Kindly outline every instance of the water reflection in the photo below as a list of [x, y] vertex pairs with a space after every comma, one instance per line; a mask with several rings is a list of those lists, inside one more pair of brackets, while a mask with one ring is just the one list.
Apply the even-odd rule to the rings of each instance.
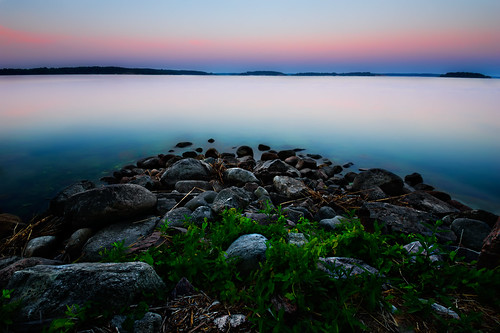
[[431, 78], [341, 77], [214, 77], [177, 76], [45, 76], [41, 77], [0, 77], [0, 182], [0, 208], [18, 213], [29, 208], [20, 208], [23, 203], [35, 203], [36, 209], [62, 187], [82, 178], [97, 179], [114, 168], [144, 156], [169, 151], [177, 141], [191, 140], [204, 147], [209, 137], [215, 137], [217, 149], [228, 150], [234, 145], [267, 143], [276, 149], [302, 147], [338, 162], [353, 161], [357, 167], [383, 167], [402, 175], [416, 171], [423, 174], [425, 180], [471, 205], [500, 213], [500, 174], [495, 170], [500, 161], [500, 144], [496, 138], [500, 125], [497, 108], [500, 101], [500, 81]]

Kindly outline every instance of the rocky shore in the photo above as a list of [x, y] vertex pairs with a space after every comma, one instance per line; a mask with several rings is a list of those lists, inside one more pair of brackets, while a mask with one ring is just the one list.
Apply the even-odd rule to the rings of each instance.
[[[128, 253], [138, 253], [168, 241], [158, 229], [167, 227], [174, 233], [186, 233], [187, 221], [200, 225], [219, 219], [224, 210], [234, 208], [252, 220], [262, 224], [274, 223], [263, 211], [278, 207], [286, 218], [290, 229], [305, 219], [318, 222], [324, 230], [335, 230], [347, 214], [358, 217], [366, 231], [374, 231], [379, 224], [383, 234], [401, 233], [405, 234], [436, 235], [438, 241], [481, 268], [494, 269], [500, 264], [500, 219], [496, 214], [470, 208], [424, 182], [420, 174], [414, 173], [402, 178], [387, 170], [376, 168], [357, 171], [352, 164], [337, 165], [319, 155], [303, 154], [300, 149], [276, 151], [263, 144], [257, 147], [241, 146], [232, 153], [219, 152], [215, 148], [191, 150], [191, 142], [180, 142], [177, 147], [186, 149], [181, 155], [165, 154], [144, 158], [102, 179], [107, 185], [97, 185], [89, 181], [82, 181], [65, 188], [51, 201], [49, 210], [31, 223], [25, 223], [11, 214], [0, 214], [0, 285], [3, 290], [13, 290], [8, 302], [20, 304], [8, 332], [37, 331], [64, 315], [70, 305], [105, 304], [107, 311], [114, 311], [140, 302], [144, 295], [165, 292], [165, 283], [150, 265], [144, 262], [104, 263], [102, 255], [121, 245]], [[242, 259], [238, 266], [242, 273], [252, 271], [266, 254], [266, 238], [258, 233], [240, 236], [226, 250], [228, 259], [233, 256]], [[157, 332], [165, 329], [166, 318], [156, 311], [150, 311], [142, 318], [137, 318], [133, 324], [135, 332]], [[231, 316], [221, 310], [212, 320], [214, 331], [237, 330], [240, 321], [246, 331], [245, 317]], [[373, 268], [356, 258], [321, 258], [322, 262], [374, 273]], [[195, 289], [186, 281], [180, 281], [176, 289], [167, 291], [170, 301]], [[110, 322], [108, 328], [123, 332], [123, 318], [118, 313]], [[288, 242], [304, 242], [303, 236], [295, 235]], [[258, 150], [261, 159], [255, 160], [254, 149]]]

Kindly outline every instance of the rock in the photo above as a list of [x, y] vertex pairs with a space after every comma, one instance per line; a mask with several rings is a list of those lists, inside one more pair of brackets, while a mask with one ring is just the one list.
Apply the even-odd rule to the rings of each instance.
[[179, 280], [174, 288], [171, 292], [170, 295], [171, 299], [175, 299], [176, 298], [185, 296], [192, 295], [195, 293], [195, 289], [187, 278], [184, 277]]
[[232, 328], [236, 328], [246, 323], [247, 321], [246, 316], [242, 314], [234, 314], [230, 315], [225, 315], [214, 319], [214, 323], [221, 332], [230, 332]]
[[157, 202], [157, 206], [156, 208], [159, 215], [164, 215], [174, 207], [177, 203], [178, 202], [174, 199], [168, 198], [158, 198]]
[[247, 183], [253, 182], [257, 183], [261, 183], [260, 182], [256, 176], [251, 172], [247, 170], [240, 168], [230, 168], [225, 171], [224, 175], [229, 184], [232, 184], [238, 186], [242, 186]]
[[344, 168], [349, 168], [355, 164], [351, 162], [349, 162], [341, 166]]
[[334, 216], [336, 217], [325, 219], [323, 219], [319, 221], [319, 225], [323, 227], [328, 230], [332, 231], [337, 229], [346, 219], [344, 217], [340, 216]]
[[5, 237], [9, 237], [13, 235], [16, 230], [20, 230], [21, 228], [25, 226], [26, 225], [22, 222], [21, 218], [15, 215], [6, 213], [2, 213], [1, 215], [0, 213], [0, 240]]
[[130, 218], [146, 213], [154, 209], [156, 205], [157, 199], [155, 195], [145, 188], [141, 186], [133, 184], [120, 184], [118, 185], [109, 185], [99, 188], [92, 189], [73, 195], [67, 200], [65, 208], [65, 217], [69, 220], [75, 228], [96, 227], [102, 227], [113, 223], [123, 219]]
[[277, 153], [279, 157], [279, 159], [283, 161], [289, 157], [294, 156], [296, 156], [296, 152], [293, 150], [282, 150]]
[[319, 154], [307, 154], [307, 156], [313, 159], [317, 160], [322, 158], [323, 157]]
[[4, 289], [15, 272], [31, 267], [39, 265], [59, 265], [63, 262], [56, 260], [52, 260], [44, 258], [33, 257], [29, 258], [24, 258], [14, 257], [15, 260], [4, 267], [0, 270], [0, 289]]
[[384, 191], [379, 187], [378, 186], [374, 186], [374, 187], [364, 191], [364, 193], [366, 196], [365, 200], [370, 201], [376, 201], [381, 199], [388, 198], [388, 197]]
[[213, 143], [216, 141], [212, 138], [211, 138], [209, 139], [208, 140], [209, 143]]
[[491, 231], [491, 228], [484, 222], [477, 220], [470, 219], [464, 218], [458, 218], [453, 221], [450, 228], [455, 234], [462, 245], [473, 250], [477, 251], [481, 251], [484, 241]]
[[209, 206], [214, 200], [217, 195], [217, 192], [213, 191], [206, 191], [201, 193], [194, 198], [187, 202], [184, 206], [192, 211], [201, 206]]
[[185, 151], [187, 152], [183, 152], [182, 155], [183, 158], [196, 158], [198, 155], [199, 154], [195, 151]]
[[94, 262], [102, 260], [102, 257], [99, 252], [112, 249], [115, 242], [124, 242], [124, 247], [127, 248], [141, 238], [146, 237], [153, 232], [159, 220], [157, 217], [151, 217], [141, 221], [119, 223], [113, 224], [99, 231], [86, 242], [82, 250], [82, 254], [81, 261]]
[[69, 186], [65, 188], [54, 197], [50, 202], [49, 206], [49, 210], [55, 214], [60, 215], [64, 212], [65, 205], [68, 198], [76, 194], [95, 188], [95, 184], [92, 182], [87, 180], [83, 180]]
[[236, 152], [237, 157], [249, 156], [253, 157], [254, 155], [253, 150], [251, 147], [247, 146], [239, 146]]
[[232, 208], [239, 209], [243, 209], [247, 207], [252, 200], [251, 194], [243, 189], [234, 186], [229, 188], [224, 189], [218, 193], [212, 205], [212, 208], [216, 214], [220, 214], [223, 210]]
[[42, 237], [33, 238], [28, 242], [24, 251], [24, 257], [46, 257], [53, 252], [56, 242], [56, 236], [40, 236]]
[[237, 159], [237, 167], [240, 168], [250, 171], [254, 171], [253, 170], [256, 165], [256, 161], [250, 156], [244, 156], [242, 157]]
[[155, 183], [150, 176], [146, 175], [139, 175], [141, 176], [137, 176], [127, 183], [139, 185], [146, 188], [150, 190], [154, 188], [155, 184]]
[[254, 175], [265, 183], [272, 181], [275, 176], [281, 176], [300, 177], [300, 172], [293, 167], [280, 160], [274, 160], [270, 161], [259, 161], [256, 166], [254, 170]]
[[191, 191], [195, 193], [197, 193], [208, 190], [212, 190], [213, 189], [211, 184], [207, 181], [197, 180], [180, 180], [182, 181], [178, 181], [175, 185], [175, 190], [176, 190], [181, 193], [187, 193]]
[[213, 220], [213, 216], [212, 209], [208, 206], [201, 206], [197, 208], [196, 208], [191, 215], [191, 220], [197, 224], [201, 226], [204, 221], [205, 223], [205, 219], [209, 220], [207, 221]]
[[332, 177], [337, 174], [340, 174], [343, 170], [342, 166], [338, 165], [333, 165], [331, 166], [325, 166], [321, 168], [322, 172], [323, 170], [327, 176], [331, 178]]
[[172, 187], [179, 181], [184, 180], [210, 180], [211, 169], [210, 165], [202, 161], [191, 158], [187, 158], [176, 162], [165, 171], [160, 180], [162, 184]]
[[448, 214], [459, 212], [456, 208], [440, 200], [428, 193], [421, 191], [416, 191], [402, 197], [401, 201], [413, 208], [431, 213], [432, 214], [439, 217], [442, 217]]
[[260, 199], [260, 198], [264, 197], [269, 198], [269, 192], [263, 187], [259, 186], [254, 192], [255, 196]]
[[192, 212], [191, 210], [185, 207], [179, 207], [169, 212], [163, 217], [158, 226], [159, 227], [165, 224], [166, 224], [170, 227], [182, 227], [184, 224], [186, 220], [190, 219]]
[[295, 245], [299, 247], [300, 247], [308, 243], [308, 241], [303, 233], [299, 233], [291, 232], [289, 233], [288, 234], [288, 243], [291, 244]]
[[410, 243], [403, 246], [403, 250], [404, 248], [412, 257], [412, 261], [415, 261], [415, 257], [418, 253], [426, 257], [428, 257], [431, 262], [443, 261], [440, 255], [434, 253], [438, 252], [437, 251], [437, 248], [433, 250], [433, 246], [428, 247], [428, 250], [430, 250], [429, 254], [426, 249], [420, 241], [415, 241]]
[[[427, 236], [432, 236], [432, 231], [422, 223], [434, 225], [438, 218], [430, 213], [406, 207], [392, 205], [392, 204], [376, 202], [365, 202], [357, 213], [365, 227], [371, 229], [375, 220], [383, 224], [385, 233], [401, 232], [406, 234], [417, 233]], [[457, 236], [447, 228], [440, 227], [436, 236], [440, 242], [455, 241]]]
[[258, 146], [258, 150], [261, 151], [266, 151], [270, 150], [270, 146], [263, 144], [259, 144]]
[[148, 169], [154, 169], [163, 167], [164, 165], [159, 157], [154, 156], [152, 157], [148, 157], [141, 159], [137, 161], [137, 165], [139, 168]]
[[337, 279], [345, 279], [349, 277], [361, 274], [367, 274], [378, 275], [380, 271], [370, 266], [363, 261], [358, 259], [342, 257], [330, 257], [324, 258], [320, 257], [319, 259], [318, 268], [323, 271], [329, 274], [332, 278]]
[[247, 234], [241, 236], [232, 243], [226, 251], [226, 258], [238, 258], [238, 267], [242, 272], [247, 273], [257, 268], [260, 261], [265, 260], [265, 253], [267, 249], [267, 238], [260, 234]]
[[55, 266], [40, 265], [25, 269], [14, 273], [7, 287], [9, 289], [14, 289], [13, 296], [13, 301], [22, 300], [21, 307], [18, 311], [16, 320], [20, 322], [58, 317], [63, 317], [66, 310], [66, 305], [77, 305], [82, 306], [89, 301], [93, 303], [93, 309], [100, 308], [110, 310], [116, 310], [129, 305], [141, 298], [144, 293], [160, 293], [165, 287], [163, 281], [148, 264], [140, 262], [128, 262], [124, 263], [85, 263]]
[[205, 156], [206, 158], [211, 157], [216, 159], [219, 158], [220, 155], [218, 151], [214, 148], [210, 148], [205, 152]]
[[134, 332], [147, 333], [155, 333], [160, 332], [161, 327], [162, 323], [162, 318], [159, 314], [151, 312], [148, 312], [144, 314], [143, 318], [134, 322]]
[[191, 142], [180, 142], [178, 143], [177, 143], [175, 147], [178, 148], [183, 148], [188, 147], [194, 144]]
[[353, 190], [356, 191], [364, 190], [372, 188], [376, 186], [380, 187], [386, 194], [390, 196], [394, 196], [402, 194], [403, 184], [403, 180], [398, 176], [386, 170], [382, 169], [374, 168], [376, 169], [370, 169], [367, 171], [362, 172], [356, 176], [353, 182], [352, 187]]
[[263, 161], [279, 159], [279, 155], [278, 157], [277, 153], [269, 152], [263, 152], [261, 156], [261, 161]]
[[300, 219], [300, 218], [305, 217], [305, 215], [303, 211], [296, 209], [298, 207], [288, 207], [283, 210], [283, 211], [289, 221], [291, 221], [294, 223], [298, 223]]
[[499, 217], [496, 223], [489, 234], [484, 241], [478, 261], [478, 268], [484, 268], [482, 267], [493, 269], [500, 265], [500, 219]]
[[320, 221], [323, 219], [325, 219], [332, 218], [338, 215], [332, 207], [326, 206], [322, 206], [314, 216], [314, 220], [316, 221]]
[[409, 175], [405, 175], [404, 182], [413, 187], [418, 184], [422, 184], [423, 183], [423, 179], [421, 175], [418, 173], [413, 173]]
[[299, 160], [295, 166], [298, 170], [307, 169], [317, 169], [317, 165], [315, 160], [308, 158], [301, 158], [303, 159], [299, 159]]
[[309, 188], [301, 181], [287, 176], [275, 176], [273, 179], [273, 184], [277, 191], [291, 199], [297, 199], [305, 196]]

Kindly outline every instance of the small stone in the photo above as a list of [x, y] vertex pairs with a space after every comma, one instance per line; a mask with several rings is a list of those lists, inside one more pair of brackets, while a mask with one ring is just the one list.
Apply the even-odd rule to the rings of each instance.
[[258, 146], [258, 150], [261, 151], [266, 151], [270, 150], [270, 146], [262, 144], [259, 144]]
[[178, 148], [184, 148], [192, 145], [194, 143], [190, 142], [181, 142], [177, 143], [175, 147]]
[[26, 248], [24, 252], [24, 256], [29, 257], [45, 257], [49, 255], [53, 251], [56, 241], [56, 236], [42, 236], [30, 240], [26, 246]]

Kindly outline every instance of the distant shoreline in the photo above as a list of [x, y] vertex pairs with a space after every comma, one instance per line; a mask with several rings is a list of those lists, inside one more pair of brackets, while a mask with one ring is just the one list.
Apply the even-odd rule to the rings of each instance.
[[146, 68], [131, 68], [112, 66], [82, 66], [80, 67], [65, 67], [51, 68], [43, 67], [26, 69], [14, 68], [6, 68], [0, 69], [0, 76], [44, 75], [201, 75], [206, 76], [210, 75], [217, 76], [305, 76], [309, 77], [316, 76], [320, 77], [331, 76], [355, 76], [359, 77], [376, 76], [409, 77], [444, 77], [467, 78], [492, 78], [489, 76], [478, 73], [464, 72], [451, 72], [443, 74], [427, 73], [383, 73], [361, 72], [335, 73], [337, 72], [312, 72], [286, 73], [275, 71], [249, 71], [241, 73], [212, 73], [203, 71], [189, 70], [156, 69]]

